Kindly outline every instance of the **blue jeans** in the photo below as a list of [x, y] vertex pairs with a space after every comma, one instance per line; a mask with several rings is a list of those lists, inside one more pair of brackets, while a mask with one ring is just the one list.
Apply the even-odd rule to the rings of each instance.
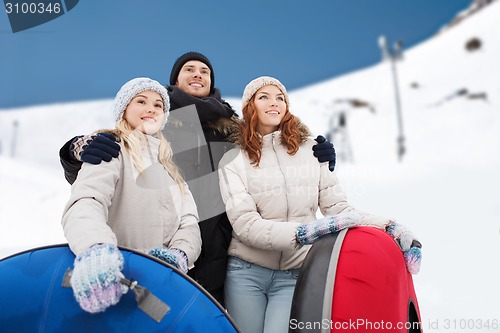
[[246, 261], [236, 257], [229, 257], [225, 287], [225, 304], [229, 313], [242, 333], [288, 333], [289, 319], [294, 290], [299, 270], [272, 270]]

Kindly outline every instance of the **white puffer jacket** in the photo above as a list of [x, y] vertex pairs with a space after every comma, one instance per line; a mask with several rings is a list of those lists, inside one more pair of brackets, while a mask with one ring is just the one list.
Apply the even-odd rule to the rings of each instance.
[[300, 224], [315, 221], [318, 207], [325, 216], [354, 211], [361, 216], [361, 224], [383, 228], [391, 222], [389, 219], [375, 216], [359, 211], [349, 205], [335, 173], [329, 171], [327, 162], [321, 164], [313, 155], [312, 146], [317, 142], [305, 138], [296, 154], [292, 156], [287, 153], [287, 149], [281, 142], [280, 131], [263, 136], [262, 157], [258, 167], [253, 166], [246, 153], [238, 146], [225, 154], [219, 165], [220, 185], [228, 216], [233, 228], [232, 238], [228, 254], [273, 270], [284, 270], [300, 268], [310, 246], [301, 246], [296, 239], [296, 229]]
[[148, 135], [149, 147], [143, 147], [143, 161], [145, 170], [139, 174], [122, 142], [119, 157], [97, 165], [84, 163], [72, 188], [71, 196], [64, 210], [62, 221], [65, 235], [72, 251], [77, 255], [94, 244], [105, 243], [127, 247], [146, 253], [151, 249], [157, 247], [177, 248], [183, 250], [188, 258], [188, 264], [191, 268], [201, 252], [201, 238], [198, 223], [198, 214], [194, 200], [188, 187], [183, 194], [178, 186], [161, 164], [157, 161], [159, 140]]

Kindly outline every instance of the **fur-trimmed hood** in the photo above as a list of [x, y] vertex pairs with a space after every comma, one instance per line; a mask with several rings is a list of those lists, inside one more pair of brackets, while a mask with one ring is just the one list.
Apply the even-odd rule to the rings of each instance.
[[208, 121], [208, 126], [211, 128], [227, 137], [231, 137], [233, 133], [238, 132], [239, 132], [239, 127], [242, 120], [240, 119], [236, 113], [235, 113], [229, 118], [224, 118], [222, 117], [215, 121], [209, 122]]
[[[238, 125], [231, 133], [228, 137], [226, 141], [234, 143], [242, 147], [244, 147], [244, 139], [241, 132], [241, 127], [244, 123], [244, 121], [243, 120], [238, 118], [237, 121], [237, 125]], [[299, 142], [301, 143], [301, 144], [307, 140], [307, 139], [311, 134], [307, 126], [296, 117], [299, 121], [298, 129], [300, 138]], [[284, 144], [283, 142], [280, 143]]]
[[[220, 134], [225, 137], [228, 137], [232, 135], [232, 133], [239, 131], [239, 124], [241, 121], [236, 113], [235, 113], [229, 118], [222, 117], [214, 121], [206, 122], [206, 126], [214, 130], [214, 134]], [[175, 128], [179, 128], [184, 125], [181, 120], [173, 116], [172, 116], [166, 126], [171, 126]]]

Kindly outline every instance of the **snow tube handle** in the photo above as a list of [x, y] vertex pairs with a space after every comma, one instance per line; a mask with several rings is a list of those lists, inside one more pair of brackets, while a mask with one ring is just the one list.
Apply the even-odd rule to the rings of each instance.
[[[170, 310], [170, 306], [163, 302], [146, 288], [139, 285], [138, 286], [138, 282], [133, 279], [129, 280], [125, 278], [121, 278], [121, 283], [125, 285], [134, 292], [138, 308], [140, 309], [154, 320], [159, 323]], [[69, 267], [63, 276], [62, 287], [67, 288], [71, 288], [71, 284], [70, 280], [72, 271]]]

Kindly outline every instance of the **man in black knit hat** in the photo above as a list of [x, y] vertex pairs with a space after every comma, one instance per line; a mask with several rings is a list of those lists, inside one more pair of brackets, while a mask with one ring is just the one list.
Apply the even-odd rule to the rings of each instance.
[[[237, 115], [230, 105], [221, 98], [220, 91], [214, 87], [215, 79], [213, 68], [208, 58], [197, 52], [187, 52], [179, 57], [174, 64], [170, 76], [170, 84], [167, 88], [170, 99], [171, 111], [168, 122], [163, 131], [171, 145], [174, 153], [174, 160], [188, 184], [197, 205], [200, 219], [199, 223], [202, 239], [202, 249], [200, 257], [188, 274], [205, 288], [220, 304], [224, 306], [224, 284], [227, 262], [227, 251], [231, 237], [232, 228], [228, 220], [220, 194], [217, 175], [218, 164], [224, 153], [232, 148], [232, 143], [228, 142], [228, 138], [237, 125], [238, 119]], [[96, 135], [78, 136], [69, 141], [60, 149], [60, 159], [68, 182], [73, 183], [83, 162], [97, 164], [118, 156], [119, 148], [113, 136], [108, 133], [100, 133]], [[314, 154], [320, 162], [330, 161], [330, 168], [332, 172], [335, 164], [335, 152], [332, 144], [322, 138], [314, 148]], [[188, 108], [193, 105], [197, 108]]]
[[[215, 80], [213, 68], [208, 58], [200, 53], [196, 52], [187, 52], [178, 58], [174, 64], [171, 71], [170, 80], [170, 86], [178, 86], [186, 92], [191, 94], [191, 95], [203, 98], [209, 96], [210, 94], [214, 94], [215, 90], [214, 83], [215, 85]], [[178, 78], [180, 73], [183, 68], [185, 73], [188, 68], [194, 69], [197, 62], [201, 65], [200, 69], [202, 73], [208, 74], [210, 78], [210, 84], [207, 86], [208, 90], [204, 90], [202, 94], [195, 93], [191, 93], [190, 89], [184, 89], [186, 88], [185, 84], [188, 83], [182, 80], [180, 85]], [[187, 72], [192, 74], [192, 71]], [[186, 65], [189, 61], [188, 67]]]

